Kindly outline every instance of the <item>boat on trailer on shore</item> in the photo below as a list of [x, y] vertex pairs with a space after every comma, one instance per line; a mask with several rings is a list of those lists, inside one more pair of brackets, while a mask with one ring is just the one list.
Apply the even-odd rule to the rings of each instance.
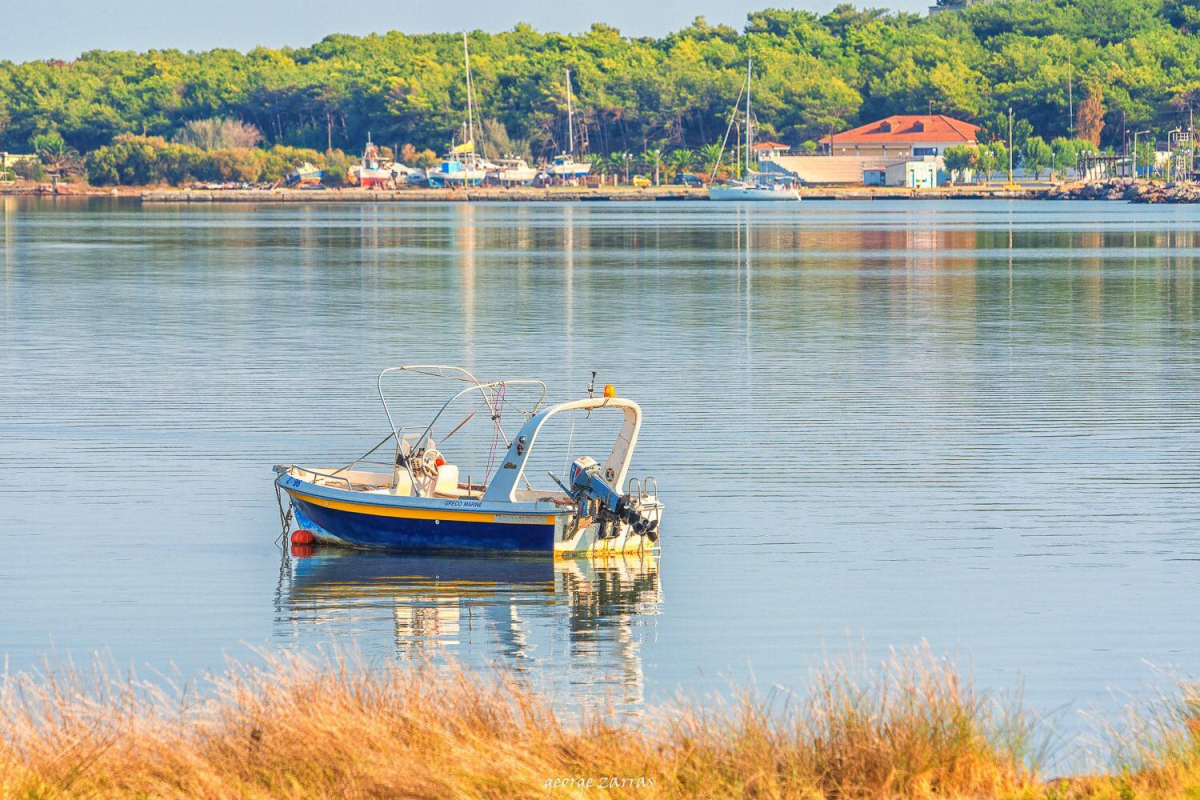
[[[495, 551], [551, 553], [564, 556], [658, 551], [662, 505], [655, 480], [627, 477], [642, 421], [642, 411], [635, 401], [618, 397], [610, 385], [597, 397], [592, 384], [587, 398], [547, 405], [545, 383], [532, 380], [481, 381], [463, 367], [440, 365], [403, 365], [382, 370], [376, 384], [390, 428], [389, 435], [362, 457], [342, 467], [311, 467], [293, 464], [274, 466], [286, 531], [289, 523], [281, 501], [286, 493], [298, 532], [308, 531], [316, 542], [356, 547], [416, 551]], [[576, 422], [620, 413], [621, 426], [603, 464], [586, 455], [575, 458], [564, 477], [547, 472], [557, 486], [550, 489], [535, 488], [526, 472], [540, 435], [554, 417], [571, 416], [571, 441]], [[425, 426], [398, 427], [384, 389], [385, 377], [405, 375], [431, 377], [460, 384]], [[477, 482], [448, 459], [448, 441], [481, 412], [491, 426], [492, 453], [482, 480]], [[475, 408], [437, 442], [434, 431], [453, 424], [457, 416], [450, 411], [465, 403]], [[515, 414], [523, 421], [514, 436], [506, 433], [501, 422]], [[386, 462], [366, 460], [390, 442], [393, 457]], [[532, 406], [523, 410], [510, 399], [515, 392], [532, 396]]]

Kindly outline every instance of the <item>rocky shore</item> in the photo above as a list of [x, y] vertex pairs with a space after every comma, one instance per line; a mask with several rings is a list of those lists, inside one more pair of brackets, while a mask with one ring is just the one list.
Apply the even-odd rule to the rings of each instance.
[[1200, 184], [1190, 183], [1170, 184], [1130, 178], [1116, 178], [1106, 180], [1078, 181], [1061, 184], [1045, 191], [1043, 198], [1048, 199], [1075, 200], [1123, 200], [1133, 203], [1158, 204], [1200, 203]]

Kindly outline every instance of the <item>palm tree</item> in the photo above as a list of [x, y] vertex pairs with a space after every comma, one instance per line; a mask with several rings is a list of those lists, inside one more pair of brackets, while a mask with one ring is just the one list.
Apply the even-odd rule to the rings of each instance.
[[618, 160], [615, 153], [611, 153], [598, 157], [595, 161], [595, 166], [600, 172], [606, 175], [612, 175], [619, 174], [622, 165]]
[[30, 141], [32, 147], [56, 182], [59, 177], [82, 173], [82, 163], [78, 152], [67, 144], [57, 131], [51, 131], [46, 133], [34, 136]]
[[623, 170], [625, 182], [629, 182], [629, 174], [630, 166], [634, 158], [633, 154], [626, 151], [614, 151], [609, 154], [609, 158], [617, 168], [618, 174]]
[[708, 176], [712, 177], [721, 161], [723, 149], [719, 143], [711, 143], [703, 146], [700, 150], [699, 156], [700, 164]]
[[660, 182], [660, 174], [664, 161], [664, 152], [659, 148], [654, 148], [645, 151], [642, 156], [642, 162], [648, 171], [652, 170], [654, 174], [654, 184], [657, 186]]
[[694, 167], [696, 160], [696, 155], [695, 151], [683, 148], [679, 148], [671, 152], [667, 157], [667, 164], [672, 175], [676, 175], [680, 173], [689, 171]]

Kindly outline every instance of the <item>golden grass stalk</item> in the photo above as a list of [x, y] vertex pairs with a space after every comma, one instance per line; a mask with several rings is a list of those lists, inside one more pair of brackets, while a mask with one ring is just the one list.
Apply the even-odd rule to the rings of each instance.
[[1166, 795], [1200, 785], [1196, 778], [1196, 693], [1184, 695], [1169, 751], [1137, 773], [1044, 783], [1030, 762], [1031, 718], [1017, 707], [1005, 706], [961, 680], [951, 663], [921, 652], [893, 658], [875, 672], [836, 664], [815, 672], [802, 699], [783, 695], [705, 706], [683, 702], [655, 709], [635, 725], [598, 714], [564, 721], [549, 699], [511, 676], [424, 665], [371, 670], [345, 655], [319, 661], [291, 654], [265, 655], [262, 666], [232, 665], [198, 695], [165, 682], [149, 683], [99, 670], [84, 674], [69, 669], [8, 677], [0, 688], [0, 797], [466, 797], [794, 797], [817, 798], [1111, 796], [1131, 787]]

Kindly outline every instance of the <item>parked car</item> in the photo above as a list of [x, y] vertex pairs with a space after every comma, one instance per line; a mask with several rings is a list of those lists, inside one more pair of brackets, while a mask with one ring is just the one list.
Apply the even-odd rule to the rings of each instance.
[[409, 186], [423, 187], [428, 186], [428, 180], [426, 170], [414, 169], [405, 175], [405, 180]]
[[699, 188], [703, 186], [703, 181], [698, 177], [691, 173], [681, 172], [674, 178], [674, 185], [684, 186], [691, 188]]
[[632, 186], [639, 188], [649, 188], [652, 184], [651, 180], [647, 177], [642, 175], [634, 175], [630, 182]]

